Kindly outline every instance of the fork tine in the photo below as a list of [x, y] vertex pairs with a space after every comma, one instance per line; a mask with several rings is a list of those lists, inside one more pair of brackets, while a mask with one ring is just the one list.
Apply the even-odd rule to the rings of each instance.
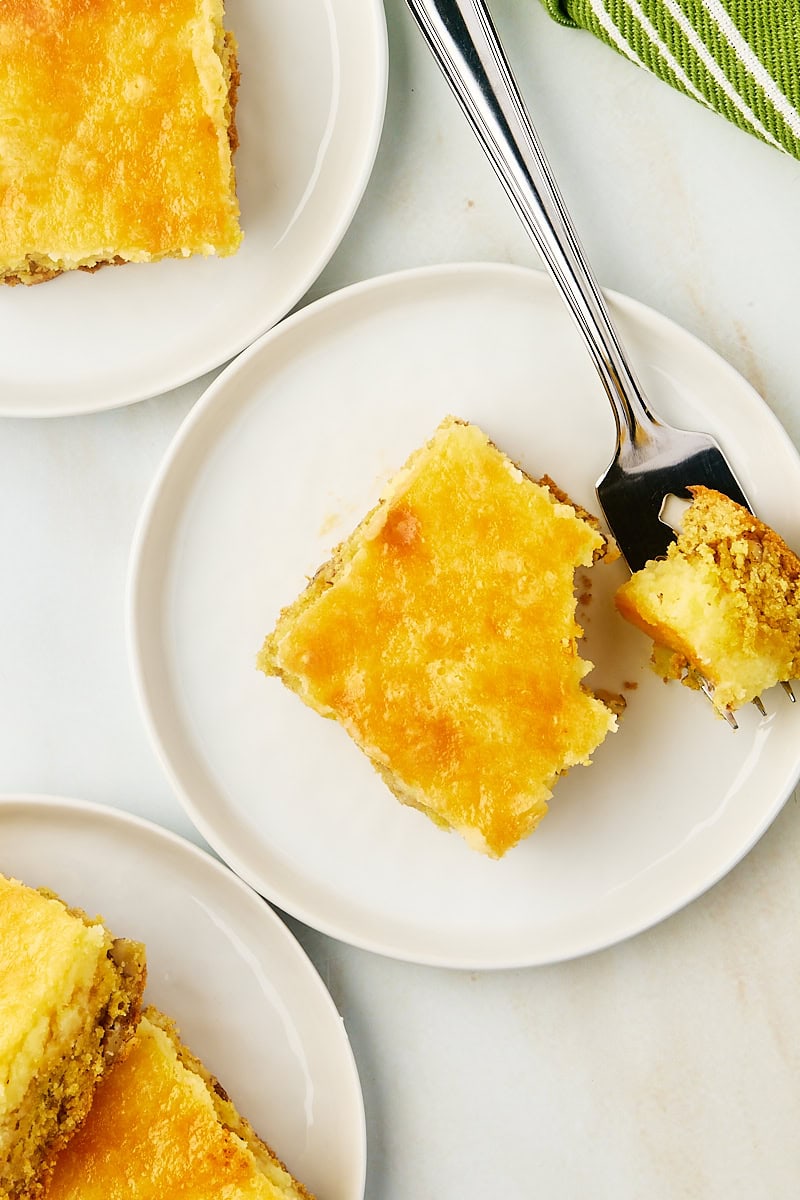
[[[699, 682], [700, 689], [713, 705], [713, 686], [706, 680], [702, 678]], [[796, 703], [796, 697], [790, 683], [783, 680], [780, 685], [789, 699], [791, 703]], [[752, 702], [762, 717], [766, 718], [768, 714], [767, 710], [760, 696], [755, 696]], [[729, 726], [733, 729], [738, 729], [738, 724], [732, 712], [726, 709], [722, 714]], [[715, 705], [715, 711], [719, 711]]]
[[704, 678], [698, 680], [700, 689], [710, 702], [716, 711], [722, 715], [731, 729], [738, 730], [738, 723], [732, 711], [728, 709], [720, 710], [714, 702], [713, 691], [712, 685]]
[[724, 718], [731, 729], [735, 731], [739, 729], [738, 723], [732, 711], [726, 709], [723, 714]]

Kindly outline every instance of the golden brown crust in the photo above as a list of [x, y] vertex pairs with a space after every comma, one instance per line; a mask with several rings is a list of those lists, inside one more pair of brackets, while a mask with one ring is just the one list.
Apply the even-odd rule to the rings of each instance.
[[[688, 511], [683, 537], [688, 541], [707, 546], [720, 568], [732, 578], [735, 573], [747, 572], [750, 587], [761, 588], [757, 576], [767, 563], [771, 572], [784, 580], [789, 598], [794, 598], [800, 587], [800, 558], [775, 531], [747, 509], [717, 492], [702, 486], [689, 487], [694, 502]], [[794, 620], [783, 605], [772, 604], [770, 618]], [[746, 544], [742, 548], [736, 545], [740, 539]], [[724, 504], [724, 522], [719, 516]]]
[[224, 60], [228, 78], [228, 105], [229, 109], [228, 132], [228, 138], [231, 154], [235, 154], [240, 144], [236, 116], [238, 100], [238, 95], [241, 79], [238, 63], [237, 47], [234, 37], [230, 32], [226, 32]]
[[23, 285], [29, 286], [48, 281], [60, 275], [63, 271], [50, 269], [34, 261], [30, 261], [26, 267], [25, 273], [9, 274], [0, 276], [0, 284], [11, 286]]

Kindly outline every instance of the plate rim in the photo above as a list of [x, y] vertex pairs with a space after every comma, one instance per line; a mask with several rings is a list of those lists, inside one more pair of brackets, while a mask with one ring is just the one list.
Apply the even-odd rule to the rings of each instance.
[[[150, 710], [141, 665], [140, 622], [137, 598], [139, 570], [161, 490], [183, 448], [233, 376], [244, 370], [251, 359], [269, 350], [271, 343], [291, 334], [297, 325], [315, 320], [317, 315], [363, 294], [426, 281], [471, 275], [522, 280], [526, 278], [537, 287], [552, 286], [545, 270], [505, 262], [464, 262], [420, 266], [394, 271], [356, 282], [322, 297], [294, 313], [257, 339], [209, 385], [177, 430], [151, 482], [134, 529], [126, 578], [125, 615], [126, 648], [137, 703], [153, 749], [174, 793], [195, 828], [233, 870], [254, 889], [296, 919], [323, 934], [353, 946], [395, 960], [455, 970], [501, 970], [550, 965], [584, 957], [622, 943], [654, 927], [688, 906], [718, 883], [745, 858], [776, 819], [800, 781], [800, 763], [745, 842], [732, 857], [680, 897], [659, 907], [655, 914], [632, 920], [611, 937], [604, 935], [558, 953], [473, 953], [449, 952], [441, 945], [435, 952], [350, 931], [343, 922], [332, 920], [272, 888], [257, 870], [252, 870], [230, 847], [224, 834], [199, 813], [173, 765]], [[761, 407], [763, 418], [800, 468], [800, 453], [774, 412], [747, 379], [715, 349], [674, 320], [641, 301], [612, 289], [602, 288], [607, 300], [650, 332], [667, 328], [714, 360], [722, 373], [734, 378]]]
[[[269, 314], [267, 325], [260, 321], [257, 331], [234, 340], [222, 356], [217, 352], [196, 365], [163, 378], [158, 387], [134, 388], [127, 391], [115, 390], [113, 396], [98, 396], [84, 403], [76, 399], [64, 407], [51, 400], [42, 399], [34, 403], [20, 402], [14, 398], [17, 390], [0, 387], [0, 418], [45, 420], [110, 412], [165, 395], [196, 381], [212, 371], [225, 367], [257, 340], [283, 320], [302, 299], [330, 262], [347, 233], [364, 196], [374, 169], [384, 127], [389, 85], [389, 46], [386, 13], [382, 0], [367, 0], [371, 4], [375, 36], [371, 41], [376, 73], [376, 88], [371, 127], [363, 146], [360, 173], [355, 176], [337, 223], [331, 226], [323, 248], [286, 294], [278, 310]], [[59, 390], [55, 386], [48, 395], [56, 396]], [[124, 381], [124, 370], [119, 377]]]
[[288, 953], [294, 956], [317, 1000], [321, 1003], [340, 1038], [357, 1108], [358, 1124], [354, 1140], [358, 1158], [355, 1169], [357, 1191], [352, 1200], [363, 1200], [366, 1185], [367, 1149], [366, 1110], [358, 1066], [348, 1032], [331, 994], [307, 952], [268, 901], [242, 877], [208, 851], [163, 825], [122, 808], [77, 798], [54, 794], [34, 792], [0, 792], [0, 826], [8, 813], [14, 810], [43, 813], [54, 810], [77, 818], [82, 817], [123, 830], [132, 826], [147, 837], [168, 845], [179, 854], [184, 854], [203, 870], [210, 872], [222, 886], [231, 888], [259, 919], [265, 920]]

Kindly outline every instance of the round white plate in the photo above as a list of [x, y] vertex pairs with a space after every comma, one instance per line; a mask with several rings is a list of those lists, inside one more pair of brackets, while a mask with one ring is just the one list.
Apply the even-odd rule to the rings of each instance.
[[226, 24], [237, 35], [241, 76], [237, 120], [241, 142], [235, 160], [244, 243], [231, 258], [175, 260], [103, 270], [93, 275], [76, 271], [35, 287], [0, 288], [0, 416], [66, 415], [107, 409], [167, 391], [201, 375], [229, 359], [287, 313], [326, 265], [350, 223], [371, 172], [383, 121], [387, 80], [387, 45], [384, 9], [380, 0], [227, 0]]
[[[133, 669], [146, 720], [165, 769], [198, 829], [239, 874], [289, 912], [333, 936], [401, 958], [474, 968], [544, 963], [605, 947], [662, 919], [713, 883], [745, 853], [777, 813], [800, 774], [800, 714], [778, 689], [766, 695], [767, 720], [748, 707], [734, 735], [701, 695], [663, 684], [648, 670], [649, 642], [616, 615], [609, 597], [624, 575], [622, 564], [594, 568], [591, 604], [585, 609], [586, 655], [598, 665], [589, 682], [626, 693], [629, 707], [619, 731], [597, 750], [592, 768], [578, 767], [558, 783], [550, 812], [534, 835], [498, 862], [487, 860], [394, 798], [338, 725], [317, 716], [279, 683], [256, 672], [254, 657], [279, 612], [379, 496], [380, 487], [449, 412], [474, 421], [535, 476], [548, 473], [579, 502], [595, 509], [593, 484], [612, 454], [613, 419], [581, 344], [547, 277], [521, 268], [481, 265], [421, 270], [358, 285], [299, 312], [251, 348], [212, 385], [179, 432], [150, 494], [136, 536], [131, 569], [129, 627]], [[619, 295], [611, 303], [654, 405], [668, 420], [718, 434], [760, 515], [800, 546], [800, 460], [782, 429], [753, 390], [716, 355], [668, 320]]]
[[240, 1111], [308, 1188], [330, 1200], [362, 1200], [366, 1162], [364, 1110], [358, 1076], [343, 1024], [317, 973], [294, 938], [269, 907], [226, 868], [204, 852], [163, 829], [118, 811], [71, 800], [23, 796], [0, 798], [0, 872], [55, 891], [65, 900], [91, 913], [100, 912], [113, 932], [145, 942], [148, 964], [146, 998], [175, 1019], [187, 1044], [221, 1081]]

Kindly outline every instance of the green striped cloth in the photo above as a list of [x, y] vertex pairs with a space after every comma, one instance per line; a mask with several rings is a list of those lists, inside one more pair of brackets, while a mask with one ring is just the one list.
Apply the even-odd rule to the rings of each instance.
[[719, 112], [740, 127], [800, 159], [800, 0], [541, 0], [552, 16], [561, 23], [585, 28], [637, 64], [642, 65], [673, 86]]

